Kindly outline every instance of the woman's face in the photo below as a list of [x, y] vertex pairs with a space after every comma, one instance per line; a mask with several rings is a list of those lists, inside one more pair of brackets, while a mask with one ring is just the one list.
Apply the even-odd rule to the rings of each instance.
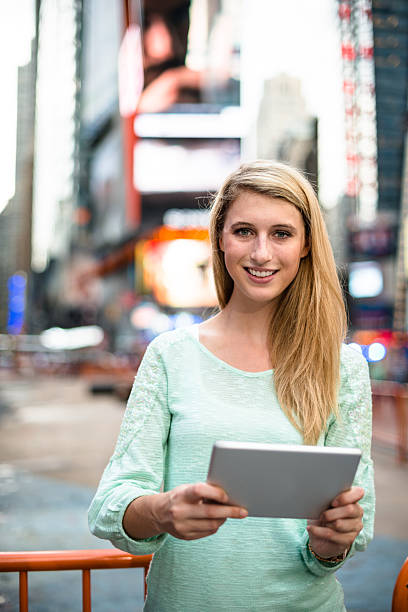
[[242, 192], [232, 204], [227, 212], [220, 240], [220, 248], [224, 253], [225, 265], [234, 283], [233, 293], [231, 299], [241, 303], [263, 305], [274, 302], [290, 284], [297, 274], [301, 258], [306, 256], [309, 249], [306, 242], [304, 225], [301, 213], [295, 206], [285, 200], [271, 197], [253, 192]]

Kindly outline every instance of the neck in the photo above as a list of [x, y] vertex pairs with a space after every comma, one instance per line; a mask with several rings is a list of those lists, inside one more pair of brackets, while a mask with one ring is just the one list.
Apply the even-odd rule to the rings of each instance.
[[255, 344], [265, 344], [267, 338], [270, 321], [273, 315], [273, 311], [270, 304], [257, 307], [253, 305], [249, 306], [240, 305], [236, 304], [232, 296], [226, 307], [222, 310], [218, 316], [224, 327], [228, 333], [238, 335], [244, 335], [252, 340]]

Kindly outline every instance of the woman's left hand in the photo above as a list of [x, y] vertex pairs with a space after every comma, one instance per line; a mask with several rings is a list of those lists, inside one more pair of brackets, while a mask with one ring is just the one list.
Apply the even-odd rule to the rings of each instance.
[[309, 540], [312, 550], [318, 555], [325, 558], [335, 557], [349, 550], [355, 539], [363, 527], [362, 516], [363, 518], [363, 510], [358, 502], [364, 497], [364, 490], [360, 487], [352, 487], [351, 489], [338, 495], [332, 502], [330, 508], [323, 512], [318, 521], [308, 521], [307, 529], [309, 534]]

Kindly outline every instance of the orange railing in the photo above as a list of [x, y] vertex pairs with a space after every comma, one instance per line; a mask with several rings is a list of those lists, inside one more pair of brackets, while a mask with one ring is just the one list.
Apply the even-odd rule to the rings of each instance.
[[[40, 551], [32, 552], [0, 552], [0, 572], [19, 572], [20, 612], [28, 612], [28, 571], [37, 571], [82, 570], [82, 580], [83, 612], [91, 612], [91, 580], [90, 571], [96, 569], [144, 568], [145, 597], [146, 595], [146, 578], [152, 555], [133, 556], [118, 550], [108, 549], [95, 550]], [[408, 557], [400, 570], [393, 591], [392, 612], [406, 612], [408, 608]]]
[[393, 593], [392, 606], [392, 612], [406, 612], [408, 609], [408, 556], [402, 566], [396, 581]]
[[145, 592], [146, 597], [146, 578], [152, 555], [133, 556], [115, 549], [101, 549], [97, 550], [38, 551], [34, 552], [0, 552], [0, 572], [19, 572], [19, 584], [20, 612], [28, 612], [28, 571], [37, 571], [82, 570], [82, 590], [83, 612], [91, 612], [91, 570], [98, 569], [144, 568]]

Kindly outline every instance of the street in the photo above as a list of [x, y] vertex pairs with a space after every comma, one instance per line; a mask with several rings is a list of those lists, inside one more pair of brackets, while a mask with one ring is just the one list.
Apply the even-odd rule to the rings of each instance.
[[[113, 450], [125, 406], [124, 402], [110, 394], [91, 394], [89, 390], [92, 380], [83, 378], [3, 377], [0, 384], [0, 550], [31, 550], [107, 548], [111, 545], [92, 536], [87, 529], [86, 510], [101, 474]], [[397, 464], [394, 448], [375, 444], [373, 454], [375, 460], [377, 500], [376, 535], [366, 554], [358, 554], [337, 574], [344, 587], [348, 609], [357, 612], [385, 612], [389, 610], [393, 585], [400, 566], [408, 551], [408, 516], [406, 510], [406, 489], [408, 465]], [[141, 570], [93, 571], [93, 599], [95, 612], [140, 610], [143, 603], [143, 582]], [[70, 612], [81, 609], [79, 572], [61, 572], [57, 574], [40, 573], [29, 576], [31, 612], [44, 612], [66, 610]], [[18, 592], [17, 575], [0, 574], [0, 610], [17, 610]]]

